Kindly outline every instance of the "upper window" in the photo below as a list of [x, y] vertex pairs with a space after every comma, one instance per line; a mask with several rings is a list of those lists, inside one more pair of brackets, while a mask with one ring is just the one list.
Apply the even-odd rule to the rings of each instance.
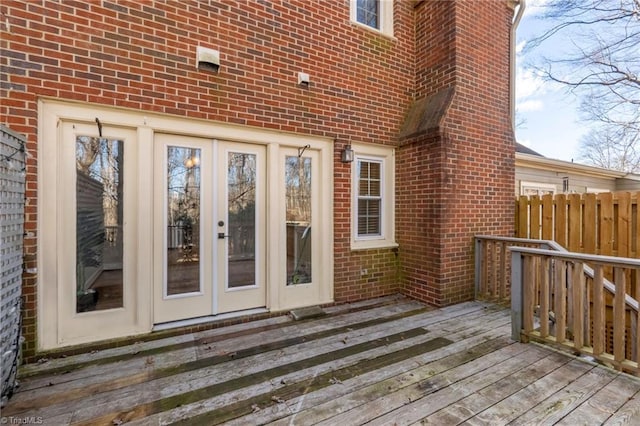
[[353, 188], [352, 209], [353, 213], [352, 222], [352, 249], [362, 249], [386, 247], [395, 247], [394, 222], [394, 161], [393, 148], [362, 145], [354, 145], [355, 159], [353, 163], [352, 176]]
[[379, 31], [392, 37], [393, 33], [393, 0], [351, 0], [351, 20], [357, 23]]

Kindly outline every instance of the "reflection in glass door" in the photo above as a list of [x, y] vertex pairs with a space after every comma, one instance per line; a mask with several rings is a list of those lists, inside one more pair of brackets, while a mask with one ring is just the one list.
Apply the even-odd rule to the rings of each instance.
[[312, 273], [312, 252], [311, 205], [312, 196], [311, 189], [311, 157], [287, 156], [285, 160], [285, 190], [286, 208], [287, 274], [287, 285], [307, 284], [311, 283]]
[[213, 217], [212, 213], [213, 191], [213, 145], [211, 140], [175, 135], [157, 134], [154, 156], [155, 166], [155, 178], [154, 233], [156, 237], [154, 244], [154, 296], [154, 323], [161, 323], [211, 315], [213, 311]]
[[228, 186], [228, 222], [227, 231], [228, 235], [227, 256], [227, 288], [237, 288], [256, 285], [256, 155], [250, 153], [228, 152], [227, 182]]
[[76, 158], [76, 313], [123, 307], [123, 288], [124, 284], [123, 267], [123, 186], [124, 178], [123, 141], [119, 140], [86, 136], [77, 136], [75, 148]]
[[218, 191], [221, 202], [217, 202], [217, 266], [217, 313], [262, 307], [266, 306], [266, 249], [266, 199], [265, 195], [266, 189], [266, 150], [264, 146], [220, 141], [218, 148]]
[[200, 268], [200, 223], [201, 175], [200, 171], [201, 153], [200, 149], [186, 147], [168, 146], [167, 151], [167, 184], [166, 267], [167, 271], [166, 286], [166, 295], [170, 296], [201, 291]]

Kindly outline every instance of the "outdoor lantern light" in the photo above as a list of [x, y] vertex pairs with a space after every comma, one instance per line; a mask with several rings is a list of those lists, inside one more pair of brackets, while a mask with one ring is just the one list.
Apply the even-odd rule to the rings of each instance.
[[341, 161], [344, 163], [349, 163], [353, 162], [354, 158], [354, 152], [350, 144], [346, 145], [341, 154]]

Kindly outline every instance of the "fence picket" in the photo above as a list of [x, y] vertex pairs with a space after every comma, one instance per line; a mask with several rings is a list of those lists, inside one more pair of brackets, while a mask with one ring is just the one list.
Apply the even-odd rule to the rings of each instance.
[[553, 229], [554, 220], [553, 216], [554, 206], [553, 196], [550, 194], [545, 194], [542, 198], [542, 239], [549, 240], [554, 240]]
[[527, 196], [520, 196], [518, 203], [519, 216], [518, 217], [518, 232], [517, 237], [522, 238], [528, 238], [529, 207], [529, 201]]
[[596, 210], [597, 206], [596, 195], [592, 193], [584, 194], [584, 213], [583, 217], [584, 219], [582, 227], [583, 237], [583, 247], [582, 252], [590, 254], [596, 254], [596, 237], [597, 223]]
[[581, 215], [581, 207], [582, 203], [580, 194], [570, 194], [568, 197], [568, 214], [567, 218], [568, 224], [567, 228], [568, 230], [568, 250], [575, 252], [580, 252], [581, 248], [581, 224], [582, 220]]
[[614, 213], [612, 193], [601, 193], [596, 196], [600, 202], [600, 219], [599, 223], [600, 237], [600, 249], [598, 254], [611, 256], [613, 253], [613, 240], [614, 236], [613, 229], [613, 211]]
[[617, 256], [622, 257], [630, 257], [630, 247], [629, 243], [631, 231], [630, 222], [630, 194], [627, 192], [623, 192], [614, 194], [614, 200], [616, 200], [618, 208], [617, 225], [617, 234], [616, 238], [617, 242]]
[[555, 208], [555, 218], [554, 225], [555, 237], [555, 241], [567, 249], [568, 240], [567, 242], [567, 203], [566, 196], [563, 194], [556, 195], [554, 200]]
[[541, 237], [541, 201], [539, 196], [533, 195], [530, 200], [530, 227], [529, 238], [534, 239], [540, 239]]

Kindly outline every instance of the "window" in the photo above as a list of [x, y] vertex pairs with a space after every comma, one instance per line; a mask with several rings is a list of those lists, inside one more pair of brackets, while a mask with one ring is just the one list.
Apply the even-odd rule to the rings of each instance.
[[351, 0], [351, 20], [356, 23], [379, 31], [389, 36], [393, 36], [393, 0]]
[[353, 221], [352, 232], [352, 249], [362, 249], [388, 247], [395, 247], [394, 222], [394, 150], [386, 147], [363, 146], [353, 145], [356, 153], [352, 168], [353, 195], [352, 202]]
[[381, 228], [382, 216], [381, 206], [382, 202], [381, 186], [382, 182], [381, 176], [382, 164], [382, 160], [377, 160], [362, 158], [356, 162], [358, 184], [357, 207], [357, 237], [381, 236], [382, 232]]
[[535, 182], [530, 182], [520, 181], [520, 195], [537, 195], [541, 196], [547, 194], [555, 194], [556, 190], [556, 186], [552, 184], [548, 184]]

